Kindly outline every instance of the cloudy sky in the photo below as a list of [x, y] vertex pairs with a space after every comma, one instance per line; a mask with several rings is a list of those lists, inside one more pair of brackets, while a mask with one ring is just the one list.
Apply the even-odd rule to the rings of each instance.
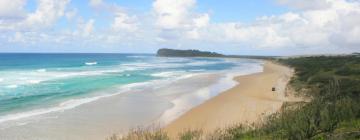
[[159, 48], [192, 49], [210, 50], [228, 54], [279, 55], [338, 53], [360, 52], [360, 0], [231, 0], [112, 0], [0, 0], [0, 52], [98, 52], [131, 53], [153, 53]]

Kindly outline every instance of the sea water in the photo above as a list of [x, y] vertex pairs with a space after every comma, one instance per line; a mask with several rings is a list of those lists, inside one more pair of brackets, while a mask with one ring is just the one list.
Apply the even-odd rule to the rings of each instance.
[[[204, 88], [200, 89], [192, 88], [185, 84], [197, 85], [199, 81], [183, 82], [183, 87], [170, 91], [166, 84], [188, 78], [203, 74], [216, 73], [229, 74], [218, 85], [231, 81], [236, 72], [241, 72], [238, 74], [247, 74], [262, 71], [261, 62], [256, 60], [238, 59], [216, 58], [179, 58], [157, 57], [151, 54], [20, 54], [11, 53], [7, 54], [0, 54], [0, 124], [30, 118], [35, 116], [44, 115], [56, 112], [63, 112], [67, 110], [76, 110], [76, 108], [89, 103], [98, 101], [99, 99], [112, 96], [131, 91], [139, 91], [130, 93], [131, 99], [140, 100], [160, 100], [155, 102], [148, 102], [148, 105], [159, 106], [156, 110], [166, 115], [175, 116], [177, 110], [169, 110], [165, 111], [166, 107], [162, 108], [165, 104], [172, 104], [174, 106], [183, 102], [187, 99], [195, 105], [213, 96], [206, 96], [207, 98], [197, 99], [197, 92], [204, 92]], [[116, 101], [121, 108], [130, 108], [139, 105], [126, 102]], [[214, 87], [207, 91], [220, 92], [220, 88]], [[145, 90], [138, 90], [147, 87], [151, 87], [153, 91]], [[154, 87], [162, 87], [162, 92], [158, 91]], [[172, 98], [175, 97], [180, 97], [183, 93], [185, 98]], [[165, 94], [168, 102], [163, 100]], [[177, 106], [173, 109], [185, 107]], [[5, 130], [4, 126], [0, 131]], [[5, 131], [2, 131], [7, 134], [11, 134]]]

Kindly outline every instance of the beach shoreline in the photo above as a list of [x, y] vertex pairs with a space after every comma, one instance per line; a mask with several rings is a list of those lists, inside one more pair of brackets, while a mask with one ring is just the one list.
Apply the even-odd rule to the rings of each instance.
[[260, 62], [251, 62], [251, 64], [246, 64], [247, 70], [242, 66], [236, 67], [230, 70], [218, 71], [184, 75], [175, 79], [167, 79], [149, 82], [146, 84], [141, 84], [123, 92], [121, 91], [113, 95], [104, 97], [92, 102], [85, 103], [73, 108], [19, 119], [0, 123], [0, 135], [1, 139], [12, 139], [15, 137], [20, 139], [32, 137], [29, 139], [56, 139], [60, 140], [67, 139], [104, 139], [114, 134], [119, 135], [125, 135], [128, 131], [133, 129], [151, 127], [162, 128], [170, 122], [185, 113], [192, 108], [228, 89], [236, 85], [236, 82], [231, 79], [236, 75], [246, 75], [262, 71], [262, 67]]
[[[268, 61], [264, 61], [263, 72], [240, 76], [235, 76], [234, 79], [238, 84], [232, 88], [225, 91], [197, 106], [191, 109], [175, 120], [163, 128], [173, 138], [178, 136], [178, 134], [187, 130], [201, 130], [206, 133], [215, 131], [215, 130], [228, 127], [237, 124], [250, 125], [256, 123], [261, 123], [263, 118], [280, 110], [283, 103], [288, 100], [285, 94], [286, 90], [286, 86], [293, 74], [293, 70], [288, 67]], [[276, 91], [272, 91], [272, 87], [275, 87]]]
[[[70, 109], [65, 109], [24, 118], [20, 118], [17, 120], [11, 120], [0, 124], [0, 133], [1, 139], [12, 139], [15, 137], [21, 139], [25, 138], [38, 139], [104, 139], [114, 134], [119, 135], [125, 135], [128, 131], [133, 129], [153, 126], [159, 128], [165, 128], [168, 124], [193, 108], [217, 96], [225, 91], [234, 87], [237, 83], [233, 78], [240, 75], [247, 75], [263, 71], [262, 61], [244, 60], [244, 63], [228, 70], [191, 73], [174, 78], [153, 81], [142, 84], [140, 83], [126, 91], [120, 90], [118, 94], [116, 89], [124, 89], [121, 87], [115, 88], [108, 91], [116, 93], [94, 101], [85, 103]], [[238, 62], [239, 60], [230, 59], [226, 61], [233, 61]], [[106, 95], [109, 93], [99, 93], [99, 95]], [[78, 100], [70, 100], [72, 102]]]

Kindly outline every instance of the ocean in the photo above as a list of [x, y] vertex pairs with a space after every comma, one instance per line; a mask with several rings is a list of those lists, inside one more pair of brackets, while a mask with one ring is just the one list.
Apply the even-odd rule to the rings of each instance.
[[[157, 57], [151, 54], [46, 54], [24, 53], [2, 53], [0, 57], [0, 137], [3, 133], [4, 139], [11, 138], [11, 134], [17, 134], [20, 125], [25, 137], [31, 134], [36, 139], [54, 137], [55, 133], [48, 133], [48, 137], [40, 137], [46, 133], [39, 130], [53, 126], [55, 121], [64, 124], [62, 129], [67, 129], [70, 117], [72, 121], [77, 119], [88, 122], [83, 119], [87, 109], [80, 109], [88, 106], [103, 111], [102, 107], [107, 106], [113, 102], [114, 110], [118, 104], [118, 114], [111, 114], [117, 115], [125, 122], [130, 124], [118, 123], [125, 129], [139, 124], [138, 122], [147, 123], [151, 120], [162, 118], [168, 122], [174, 119], [182, 113], [212, 97], [236, 84], [232, 79], [235, 75], [248, 74], [262, 71], [262, 62], [257, 60], [221, 58], [175, 58]], [[44, 116], [51, 114], [56, 117], [49, 120], [44, 121]], [[109, 120], [117, 118], [96, 117], [98, 122], [104, 119]], [[134, 108], [139, 118], [129, 121], [134, 118]], [[92, 110], [89, 114], [101, 114]], [[39, 128], [38, 137], [34, 136]], [[60, 130], [62, 125], [57, 124]], [[90, 133], [90, 130], [82, 133]]]

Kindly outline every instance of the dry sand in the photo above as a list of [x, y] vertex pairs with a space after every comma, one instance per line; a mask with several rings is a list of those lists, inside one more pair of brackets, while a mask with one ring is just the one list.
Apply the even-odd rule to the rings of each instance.
[[[264, 72], [248, 75], [235, 77], [234, 79], [240, 84], [226, 91], [196, 107], [195, 107], [165, 127], [165, 130], [172, 136], [177, 136], [179, 132], [187, 130], [201, 129], [206, 132], [204, 133], [213, 131], [219, 128], [223, 128], [237, 123], [248, 124], [261, 122], [262, 118], [265, 116], [279, 111], [284, 101], [288, 100], [285, 95], [286, 86], [293, 73], [293, 70], [287, 67], [267, 61], [264, 64]], [[276, 91], [272, 91], [272, 87], [276, 87]]]

